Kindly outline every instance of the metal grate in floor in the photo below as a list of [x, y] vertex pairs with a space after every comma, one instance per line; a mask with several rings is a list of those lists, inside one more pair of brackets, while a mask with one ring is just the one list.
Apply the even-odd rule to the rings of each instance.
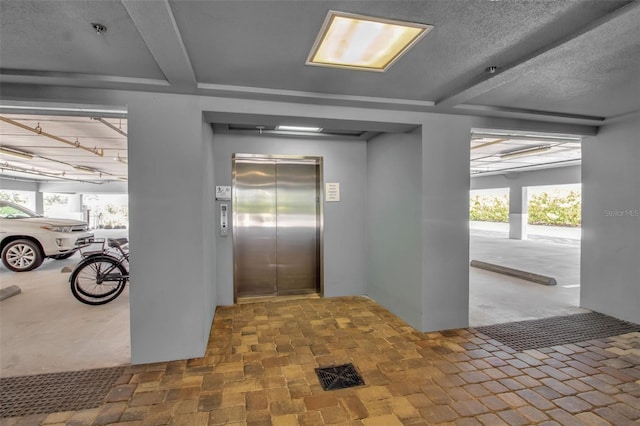
[[595, 312], [556, 317], [537, 320], [522, 321], [474, 328], [478, 331], [516, 350], [522, 351], [524, 350], [542, 348], [603, 338], [640, 331], [640, 325], [623, 321]]
[[346, 364], [332, 367], [316, 368], [315, 370], [324, 391], [347, 388], [366, 384], [364, 382], [352, 364]]
[[67, 411], [74, 411], [98, 407], [103, 403], [108, 393], [123, 372], [125, 367], [108, 368], [25, 376], [0, 378], [0, 418], [13, 417], [20, 417], [35, 414], [44, 414]]

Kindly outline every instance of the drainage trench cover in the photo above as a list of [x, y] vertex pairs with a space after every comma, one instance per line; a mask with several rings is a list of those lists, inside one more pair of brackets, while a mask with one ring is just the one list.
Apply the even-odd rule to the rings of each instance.
[[633, 332], [640, 331], [640, 325], [623, 321], [595, 312], [588, 313], [509, 323], [474, 328], [476, 330], [518, 351], [543, 348], [610, 337]]
[[26, 376], [0, 378], [0, 418], [13, 417], [20, 417], [35, 414], [45, 414], [68, 411], [75, 411], [98, 407], [102, 405], [108, 393], [124, 371], [126, 367], [114, 367], [79, 371]]
[[333, 390], [347, 388], [366, 384], [360, 376], [352, 364], [346, 364], [338, 366], [320, 368], [316, 368], [315, 371], [318, 377], [323, 390]]

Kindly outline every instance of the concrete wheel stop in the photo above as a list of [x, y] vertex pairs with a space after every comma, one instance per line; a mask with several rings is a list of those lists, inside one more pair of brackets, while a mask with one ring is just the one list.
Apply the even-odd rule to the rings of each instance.
[[20, 293], [21, 293], [21, 289], [17, 286], [13, 285], [8, 287], [0, 289], [0, 301], [4, 300], [8, 298], [16, 295]]
[[502, 274], [548, 286], [554, 286], [558, 284], [555, 278], [507, 267], [489, 263], [476, 260], [472, 260], [470, 263], [471, 266], [493, 272]]

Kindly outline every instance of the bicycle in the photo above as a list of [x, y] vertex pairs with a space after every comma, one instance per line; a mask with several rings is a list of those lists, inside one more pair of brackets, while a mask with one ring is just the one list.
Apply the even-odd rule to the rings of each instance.
[[[71, 274], [69, 280], [71, 291], [75, 298], [81, 302], [90, 305], [98, 305], [105, 304], [115, 299], [121, 294], [129, 280], [129, 273], [128, 269], [129, 253], [122, 248], [128, 243], [128, 238], [109, 238], [105, 239], [98, 239], [79, 247], [83, 259], [76, 265]], [[96, 245], [101, 245], [98, 250], [92, 249]]]

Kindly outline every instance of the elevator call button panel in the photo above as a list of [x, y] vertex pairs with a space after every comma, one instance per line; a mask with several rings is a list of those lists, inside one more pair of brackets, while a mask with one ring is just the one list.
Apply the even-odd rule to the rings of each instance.
[[220, 207], [220, 235], [223, 236], [227, 236], [228, 234], [228, 205], [226, 204], [221, 204]]

